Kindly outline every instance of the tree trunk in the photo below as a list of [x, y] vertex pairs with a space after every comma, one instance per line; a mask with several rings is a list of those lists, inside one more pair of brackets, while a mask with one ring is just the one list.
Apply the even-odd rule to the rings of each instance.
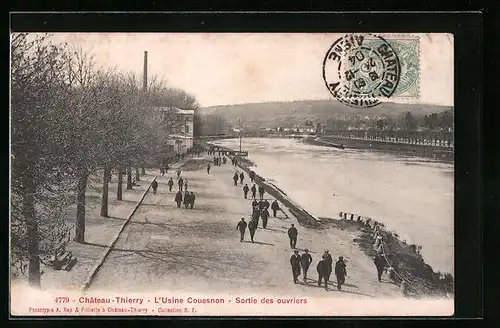
[[101, 206], [100, 215], [103, 217], [108, 217], [108, 194], [110, 175], [110, 171], [109, 167], [104, 169], [103, 178], [103, 187], [101, 201]]
[[132, 182], [132, 172], [131, 167], [127, 167], [127, 185], [126, 189], [129, 190], [133, 189]]
[[78, 183], [77, 196], [77, 208], [75, 240], [76, 242], [81, 243], [85, 243], [85, 215], [86, 199], [85, 194], [87, 185], [88, 177], [88, 173], [86, 172], [80, 176]]
[[117, 200], [120, 201], [122, 200], [122, 193], [123, 175], [123, 171], [120, 167], [118, 170], [118, 175], [117, 196]]
[[31, 287], [37, 288], [41, 288], [40, 270], [39, 247], [39, 236], [38, 225], [35, 214], [34, 205], [34, 194], [32, 190], [28, 189], [28, 193], [25, 195], [24, 200], [23, 209], [24, 213], [24, 217], [27, 223], [28, 251], [29, 265], [29, 269], [28, 280]]
[[140, 180], [140, 173], [139, 168], [136, 168], [135, 173], [136, 178], [136, 182], [139, 182]]
[[145, 167], [141, 167], [141, 174], [144, 175], [146, 174]]

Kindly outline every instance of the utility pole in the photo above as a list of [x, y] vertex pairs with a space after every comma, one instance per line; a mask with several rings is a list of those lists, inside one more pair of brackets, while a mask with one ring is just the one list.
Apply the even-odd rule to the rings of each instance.
[[241, 156], [242, 146], [242, 134], [241, 123], [241, 119], [239, 119], [239, 136], [240, 136], [239, 140], [240, 138], [239, 143], [239, 148], [240, 154]]

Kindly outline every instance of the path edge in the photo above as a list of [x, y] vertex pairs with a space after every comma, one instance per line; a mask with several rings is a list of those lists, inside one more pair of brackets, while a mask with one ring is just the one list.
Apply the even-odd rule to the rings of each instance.
[[90, 273], [87, 278], [81, 286], [81, 290], [85, 292], [90, 286], [98, 272], [107, 258], [109, 254], [114, 247], [121, 234], [130, 221], [137, 209], [142, 203], [145, 197], [149, 191], [153, 182], [157, 179], [157, 176], [155, 175], [144, 192], [140, 199], [134, 207], [130, 213], [122, 226], [116, 235], [112, 243], [108, 246], [106, 251], [99, 262]]

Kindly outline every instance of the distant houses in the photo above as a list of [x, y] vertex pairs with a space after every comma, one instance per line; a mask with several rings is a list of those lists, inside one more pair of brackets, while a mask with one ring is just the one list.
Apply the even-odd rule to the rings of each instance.
[[153, 107], [154, 111], [161, 114], [156, 118], [166, 122], [164, 123], [168, 125], [167, 145], [171, 147], [176, 154], [184, 154], [193, 147], [194, 141], [193, 126], [194, 128], [194, 110], [181, 109], [176, 107], [166, 106], [164, 107]]

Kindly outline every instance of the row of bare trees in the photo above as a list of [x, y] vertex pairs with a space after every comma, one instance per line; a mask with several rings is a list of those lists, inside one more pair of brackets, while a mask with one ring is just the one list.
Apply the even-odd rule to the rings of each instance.
[[[181, 90], [168, 88], [158, 79], [153, 78], [145, 89], [135, 74], [124, 74], [114, 69], [99, 68], [90, 55], [67, 44], [52, 44], [50, 35], [12, 34], [11, 39], [11, 251], [12, 270], [27, 276], [31, 286], [40, 287], [40, 265], [65, 248], [71, 237], [78, 243], [85, 243], [85, 221], [86, 193], [90, 176], [102, 174], [101, 216], [108, 217], [108, 188], [111, 170], [118, 170], [117, 200], [122, 200], [122, 173], [127, 172], [127, 188], [132, 189], [132, 167], [136, 170], [136, 180], [145, 172], [144, 168], [159, 160], [157, 156], [165, 145], [173, 112], [159, 113], [154, 110], [153, 106], [173, 106], [195, 110], [198, 106], [195, 98]], [[75, 231], [64, 223], [68, 206], [76, 204]]]

